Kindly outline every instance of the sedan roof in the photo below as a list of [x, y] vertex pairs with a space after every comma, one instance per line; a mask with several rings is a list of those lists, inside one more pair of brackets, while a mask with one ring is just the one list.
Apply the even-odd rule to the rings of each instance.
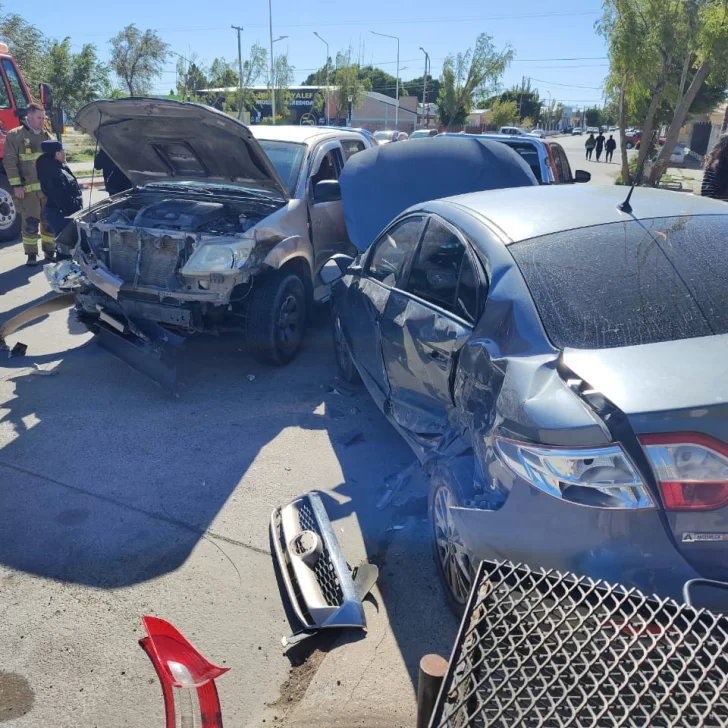
[[648, 188], [636, 188], [631, 198], [632, 214], [617, 209], [627, 196], [628, 188], [623, 186], [562, 185], [509, 188], [479, 192], [448, 198], [447, 202], [465, 208], [486, 218], [499, 228], [508, 243], [566, 230], [631, 220], [688, 215], [728, 215], [728, 205], [724, 202], [698, 196]]

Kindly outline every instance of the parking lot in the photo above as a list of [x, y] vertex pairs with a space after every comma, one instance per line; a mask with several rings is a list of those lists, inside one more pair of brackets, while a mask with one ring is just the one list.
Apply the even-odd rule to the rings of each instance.
[[[413, 725], [417, 661], [426, 652], [447, 653], [457, 627], [438, 586], [423, 506], [408, 512], [376, 508], [386, 477], [408, 466], [414, 457], [362, 388], [350, 396], [332, 390], [336, 372], [327, 315], [319, 315], [300, 357], [283, 369], [255, 364], [238, 337], [201, 337], [188, 341], [179, 360], [179, 398], [171, 398], [93, 344], [89, 333], [61, 309], [10, 338], [28, 345], [27, 356], [1, 360], [0, 374], [0, 577], [3, 587], [0, 686], [4, 719], [14, 726], [141, 726], [162, 724], [163, 704], [153, 669], [136, 643], [142, 634], [141, 615], [152, 614], [170, 620], [213, 662], [233, 668], [219, 682], [224, 719], [232, 725], [255, 725], [288, 718], [294, 724], [352, 725], [353, 716], [367, 715], [367, 725]], [[268, 524], [272, 508], [314, 488], [326, 494], [326, 505], [350, 564], [366, 559], [382, 567], [378, 588], [368, 609], [369, 633], [365, 639], [346, 638], [336, 647], [312, 644], [330, 650], [324, 662], [318, 652], [302, 667], [292, 667], [279, 642], [289, 631], [270, 558]], [[24, 268], [20, 242], [0, 247], [0, 321], [49, 293], [43, 270]], [[583, 138], [561, 137], [573, 167], [592, 171], [594, 182], [609, 183], [618, 166], [583, 162]], [[308, 684], [316, 700], [302, 698]]]
[[[27, 357], [3, 360], [0, 369], [0, 577], [4, 599], [0, 632], [2, 717], [14, 726], [148, 726], [162, 723], [163, 703], [153, 668], [136, 642], [142, 636], [141, 615], [154, 614], [172, 621], [211, 661], [233, 668], [219, 682], [225, 721], [233, 725], [259, 725], [268, 704], [277, 701], [291, 670], [279, 640], [289, 632], [269, 555], [268, 524], [272, 508], [314, 488], [327, 493], [326, 505], [348, 560], [354, 565], [366, 557], [383, 567], [375, 609], [369, 612], [371, 636], [351, 647], [360, 650], [376, 637], [382, 662], [366, 674], [380, 676], [400, 698], [405, 713], [414, 714], [413, 678], [419, 656], [434, 647], [446, 650], [456, 627], [440, 593], [424, 523], [375, 508], [385, 477], [411, 463], [412, 455], [363, 390], [350, 397], [328, 391], [336, 373], [326, 317], [313, 329], [302, 356], [283, 370], [255, 364], [235, 337], [191, 339], [180, 360], [180, 397], [174, 400], [90, 342], [90, 336], [62, 310], [10, 337], [28, 345]], [[25, 268], [19, 242], [0, 248], [0, 318], [48, 294], [43, 270]], [[280, 719], [290, 707], [290, 684], [283, 692], [284, 704], [269, 711]], [[421, 634], [409, 620], [414, 610], [431, 629]], [[353, 688], [362, 676], [364, 665], [350, 674]], [[394, 521], [408, 524], [404, 531], [386, 531]], [[34, 374], [35, 365], [54, 375]]]

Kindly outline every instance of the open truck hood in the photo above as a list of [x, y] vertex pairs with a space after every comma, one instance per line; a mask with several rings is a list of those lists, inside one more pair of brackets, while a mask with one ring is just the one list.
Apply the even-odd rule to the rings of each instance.
[[245, 124], [224, 113], [200, 104], [159, 99], [131, 98], [91, 102], [78, 112], [75, 123], [92, 136], [136, 186], [155, 182], [195, 182], [267, 189], [288, 199], [288, 192], [270, 160]]

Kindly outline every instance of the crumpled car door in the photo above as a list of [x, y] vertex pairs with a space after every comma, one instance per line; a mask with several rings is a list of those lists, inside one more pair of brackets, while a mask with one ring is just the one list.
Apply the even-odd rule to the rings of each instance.
[[471, 334], [472, 323], [476, 320], [481, 283], [476, 263], [459, 233], [443, 221], [433, 217], [429, 221], [412, 264], [405, 290], [393, 290], [381, 321], [382, 349], [390, 392], [390, 413], [396, 424], [408, 432], [411, 437], [425, 448], [435, 447], [447, 429], [454, 407], [452, 393], [458, 353]]

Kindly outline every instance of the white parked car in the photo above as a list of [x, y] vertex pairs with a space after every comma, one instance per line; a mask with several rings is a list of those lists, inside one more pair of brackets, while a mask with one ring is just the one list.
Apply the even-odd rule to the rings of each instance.
[[670, 160], [670, 164], [684, 164], [686, 155], [686, 145], [683, 143], [677, 143], [672, 153]]
[[538, 138], [543, 138], [546, 136], [546, 132], [542, 129], [534, 129], [527, 134], [530, 136], [534, 136]]
[[500, 128], [500, 133], [515, 136], [527, 136], [527, 132], [522, 129], [518, 127], [512, 126], [504, 126]]

